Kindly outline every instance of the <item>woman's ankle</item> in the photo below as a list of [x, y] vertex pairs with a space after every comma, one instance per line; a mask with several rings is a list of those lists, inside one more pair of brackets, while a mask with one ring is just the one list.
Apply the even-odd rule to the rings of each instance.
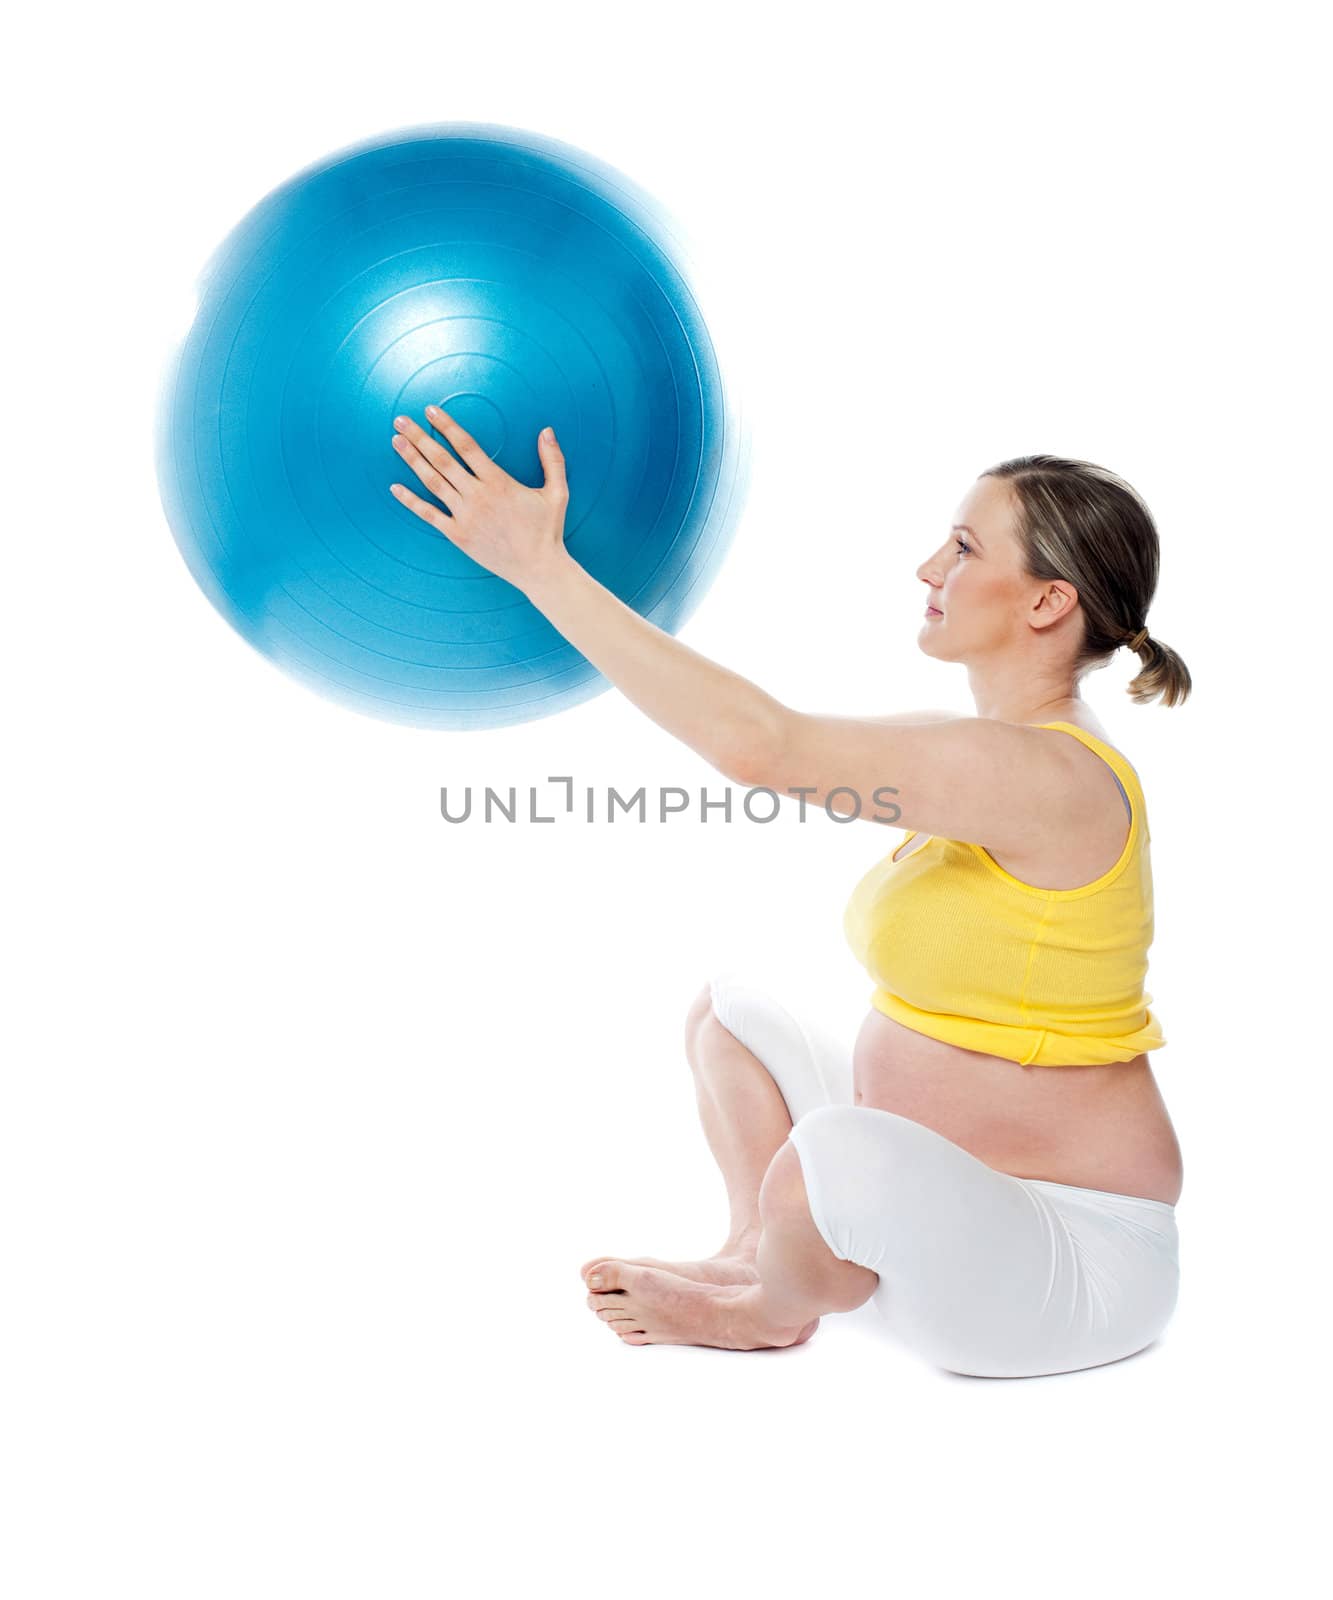
[[723, 1246], [715, 1252], [714, 1258], [740, 1259], [753, 1262], [757, 1254], [757, 1250], [762, 1230], [762, 1224], [757, 1222], [737, 1230], [733, 1229]]

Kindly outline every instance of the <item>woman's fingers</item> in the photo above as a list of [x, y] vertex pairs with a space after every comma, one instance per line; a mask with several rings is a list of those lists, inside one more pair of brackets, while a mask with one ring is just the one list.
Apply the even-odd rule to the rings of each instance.
[[434, 528], [461, 548], [462, 544], [455, 521], [437, 506], [423, 499], [404, 485], [393, 482], [389, 489], [401, 503]]
[[[403, 432], [394, 436], [393, 445], [402, 460], [417, 476], [425, 487], [454, 512], [458, 509], [463, 497], [455, 480]], [[460, 477], [464, 475], [463, 469], [454, 463], [454, 474]], [[433, 450], [443, 453], [440, 446], [434, 445]]]
[[416, 450], [459, 494], [463, 494], [468, 475], [467, 469], [436, 440], [409, 417], [401, 416], [394, 419], [395, 432], [393, 441], [400, 454], [410, 461], [410, 455], [402, 450], [401, 443], [405, 442]]
[[456, 453], [477, 478], [485, 480], [494, 468], [493, 461], [471, 436], [445, 412], [437, 406], [427, 405], [426, 412], [428, 419], [443, 434]]

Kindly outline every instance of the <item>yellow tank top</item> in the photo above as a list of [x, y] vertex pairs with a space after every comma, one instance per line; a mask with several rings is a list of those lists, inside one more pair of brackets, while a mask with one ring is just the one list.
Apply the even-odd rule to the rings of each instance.
[[1086, 731], [1065, 721], [1033, 726], [1067, 731], [1100, 756], [1116, 773], [1130, 808], [1130, 831], [1120, 858], [1102, 877], [1076, 888], [1050, 889], [1028, 885], [1004, 870], [981, 845], [934, 837], [893, 861], [917, 834], [910, 833], [858, 883], [846, 908], [843, 928], [852, 950], [878, 984], [870, 1004], [894, 1020], [930, 1037], [1027, 1065], [1077, 1065], [1127, 1061], [1167, 1043], [1143, 987], [1153, 932], [1153, 896], [1146, 806], [1137, 775], [1125, 757]]

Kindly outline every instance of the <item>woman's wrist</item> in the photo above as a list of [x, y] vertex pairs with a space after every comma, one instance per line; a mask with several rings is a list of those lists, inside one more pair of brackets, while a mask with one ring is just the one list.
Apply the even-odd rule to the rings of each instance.
[[521, 585], [521, 590], [527, 599], [539, 609], [543, 609], [542, 595], [567, 583], [572, 572], [584, 570], [562, 543], [557, 550], [552, 552], [526, 577]]

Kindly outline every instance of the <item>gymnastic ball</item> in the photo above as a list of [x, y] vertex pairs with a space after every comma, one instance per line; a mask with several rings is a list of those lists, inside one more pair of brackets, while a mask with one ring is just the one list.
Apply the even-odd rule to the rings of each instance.
[[362, 713], [420, 727], [463, 729], [503, 726], [547, 716], [602, 693], [608, 682], [513, 585], [491, 574], [389, 493], [395, 480], [431, 498], [391, 447], [392, 419], [438, 403], [518, 482], [542, 485], [537, 434], [550, 424], [566, 457], [569, 491], [564, 539], [574, 559], [633, 609], [673, 633], [697, 608], [729, 546], [748, 485], [750, 449], [734, 378], [724, 378], [713, 308], [704, 320], [699, 260], [678, 221], [641, 188], [599, 158], [544, 136], [487, 123], [446, 123], [397, 131], [335, 152], [269, 192], [227, 235], [199, 276], [197, 311], [163, 373], [156, 434], [157, 474], [165, 516], [190, 572], [226, 622], [270, 661], [312, 689]]

